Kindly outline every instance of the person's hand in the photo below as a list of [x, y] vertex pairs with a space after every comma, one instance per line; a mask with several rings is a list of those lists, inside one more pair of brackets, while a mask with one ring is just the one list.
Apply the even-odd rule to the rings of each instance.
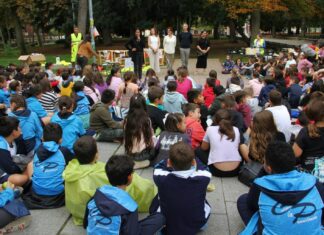
[[132, 51], [135, 52], [136, 50], [136, 48], [132, 48]]
[[4, 104], [0, 104], [0, 109], [5, 109], [6, 107], [6, 105]]

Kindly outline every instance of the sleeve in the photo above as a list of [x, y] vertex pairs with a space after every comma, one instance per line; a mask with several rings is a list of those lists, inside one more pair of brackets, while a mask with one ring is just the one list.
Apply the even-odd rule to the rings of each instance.
[[258, 211], [259, 209], [258, 201], [259, 201], [260, 192], [261, 192], [257, 185], [253, 183], [248, 193], [247, 198], [248, 208], [254, 213]]
[[189, 36], [190, 42], [191, 45], [193, 41], [193, 37], [191, 33], [190, 34], [190, 38]]
[[38, 115], [34, 115], [34, 118], [35, 122], [34, 120], [35, 124], [34, 122], [35, 125], [37, 137], [41, 139], [43, 136], [43, 128], [41, 124], [40, 119], [36, 116]]
[[66, 148], [61, 146], [60, 149], [60, 150], [62, 153], [64, 157], [66, 165], [68, 165], [68, 164], [74, 157], [72, 153]]
[[13, 161], [9, 151], [2, 149], [0, 149], [0, 168], [5, 172], [8, 174], [12, 174], [21, 173], [21, 170]]
[[240, 145], [241, 145], [245, 143], [245, 141], [243, 133], [240, 131], [239, 130], [240, 140], [239, 146]]
[[164, 111], [160, 113], [160, 117], [155, 119], [157, 125], [162, 131], [166, 128], [165, 127], [163, 120], [165, 118], [166, 112]]
[[194, 130], [195, 130], [192, 136], [192, 138], [197, 140], [198, 142], [202, 142], [203, 139], [205, 135], [205, 132], [203, 128], [199, 122], [196, 126], [195, 124]]
[[132, 50], [132, 44], [131, 46], [132, 42], [131, 44], [132, 40], [130, 38], [125, 45], [125, 48], [129, 50]]
[[37, 113], [38, 117], [42, 118], [47, 116], [47, 112], [45, 110], [41, 105], [40, 103], [36, 105], [38, 106], [36, 107], [35, 108], [35, 112]]
[[7, 189], [1, 192], [0, 193], [0, 208], [4, 207], [6, 204], [14, 199], [14, 193], [13, 189], [9, 188], [7, 188]]
[[182, 33], [181, 34], [180, 32], [178, 37], [180, 44], [182, 40]]
[[298, 135], [295, 142], [296, 142], [298, 146], [302, 149], [305, 149], [307, 140], [307, 127], [305, 127], [302, 129], [301, 130]]
[[98, 110], [98, 115], [102, 121], [106, 124], [107, 127], [116, 129], [121, 128], [122, 128], [121, 124], [117, 122], [112, 119], [111, 113], [105, 110]]
[[78, 123], [78, 128], [79, 136], [82, 136], [86, 134], [86, 132], [83, 126], [83, 124], [81, 120], [79, 118]]
[[208, 135], [209, 133], [209, 129], [211, 128], [207, 128], [205, 135], [203, 139], [204, 142], [210, 143], [210, 140]]
[[136, 211], [122, 216], [121, 228], [120, 229], [120, 234], [138, 235], [140, 234], [140, 229], [138, 221], [138, 210], [136, 210]]

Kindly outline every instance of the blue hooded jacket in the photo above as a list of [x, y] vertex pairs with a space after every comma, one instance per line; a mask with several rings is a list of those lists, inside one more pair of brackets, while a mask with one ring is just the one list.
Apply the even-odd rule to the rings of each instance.
[[13, 190], [14, 189], [8, 188], [3, 191], [0, 192], [0, 208], [4, 210], [8, 213], [15, 217], [17, 219], [24, 216], [30, 215], [29, 211], [28, 210], [25, 206], [22, 201], [18, 200], [15, 199], [15, 194]]
[[50, 196], [58, 195], [64, 191], [64, 181], [62, 175], [66, 165], [66, 162], [63, 154], [60, 150], [60, 145], [53, 141], [49, 141], [42, 143], [34, 157], [33, 166], [34, 170], [32, 178], [32, 188], [35, 193], [39, 195], [43, 195]]
[[67, 148], [68, 149], [73, 153], [73, 145], [78, 138], [84, 135], [85, 135], [86, 132], [80, 119], [80, 118], [73, 114], [72, 113], [66, 116], [62, 116], [59, 111], [58, 113], [54, 114], [52, 118], [51, 117], [51, 122], [59, 124], [62, 128], [63, 131], [62, 146]]
[[41, 142], [41, 139], [43, 135], [43, 129], [40, 121], [36, 113], [33, 112], [27, 109], [26, 110], [22, 110], [16, 111], [9, 113], [9, 116], [15, 117], [19, 120], [19, 124], [22, 131], [22, 135], [25, 142], [26, 149], [27, 153], [38, 148]]
[[258, 98], [259, 100], [259, 105], [260, 107], [264, 107], [265, 105], [269, 100], [269, 95], [270, 91], [273, 91], [271, 90], [276, 89], [276, 86], [272, 84], [271, 84], [264, 86], [261, 90]]
[[74, 114], [77, 115], [82, 115], [89, 114], [90, 112], [90, 108], [89, 106], [90, 104], [87, 97], [85, 95], [83, 91], [80, 91], [76, 93], [76, 103], [77, 105], [74, 111]]
[[45, 110], [42, 106], [38, 99], [35, 97], [30, 97], [26, 99], [28, 109], [36, 113], [39, 118], [42, 118], [47, 116], [47, 112]]
[[7, 108], [10, 107], [9, 98], [10, 94], [2, 88], [1, 90], [0, 88], [0, 103], [1, 103], [5, 104]]
[[135, 235], [139, 234], [138, 214], [137, 209], [138, 207], [136, 203], [127, 192], [121, 189], [108, 185], [106, 185], [99, 188], [94, 195], [93, 199], [89, 201], [86, 212], [84, 226], [87, 230], [87, 234], [91, 235], [116, 234], [120, 234]]
[[318, 235], [322, 234], [321, 226], [322, 210], [324, 206], [320, 193], [316, 186], [316, 178], [309, 174], [298, 172], [294, 170], [287, 173], [269, 175], [256, 179], [254, 182], [261, 190], [258, 203], [259, 207], [259, 211], [254, 214], [246, 228], [240, 235], [252, 234], [256, 232], [267, 235], [272, 234], [282, 235], [287, 234], [307, 234]]

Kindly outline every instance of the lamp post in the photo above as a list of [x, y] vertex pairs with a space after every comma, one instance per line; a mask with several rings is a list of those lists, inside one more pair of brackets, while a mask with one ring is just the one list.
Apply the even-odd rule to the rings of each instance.
[[[93, 7], [92, 0], [88, 0], [89, 6], [89, 14], [90, 26], [91, 42], [91, 43], [93, 50], [95, 50], [95, 46], [94, 31], [94, 26], [93, 11]], [[93, 61], [96, 62], [96, 58], [94, 57], [93, 56]]]
[[72, 14], [73, 26], [77, 25], [76, 24], [76, 20], [75, 9], [75, 4], [77, 4], [77, 0], [73, 0], [71, 1], [72, 5]]

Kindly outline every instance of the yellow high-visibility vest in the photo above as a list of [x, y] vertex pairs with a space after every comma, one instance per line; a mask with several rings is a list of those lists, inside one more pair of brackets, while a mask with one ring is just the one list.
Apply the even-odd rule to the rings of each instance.
[[76, 60], [79, 44], [81, 43], [82, 39], [82, 34], [80, 33], [78, 33], [77, 37], [73, 32], [71, 35], [71, 62], [75, 62]]

